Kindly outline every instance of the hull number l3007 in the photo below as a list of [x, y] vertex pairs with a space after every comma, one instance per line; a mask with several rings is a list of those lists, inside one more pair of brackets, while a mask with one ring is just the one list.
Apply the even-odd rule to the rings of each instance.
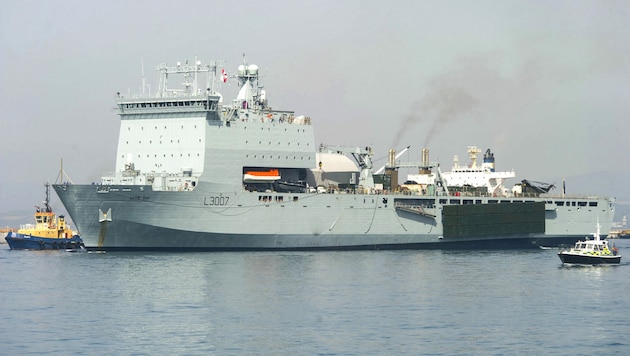
[[229, 197], [225, 196], [211, 196], [207, 197], [204, 197], [204, 199], [203, 204], [207, 206], [223, 206], [228, 205], [229, 199]]

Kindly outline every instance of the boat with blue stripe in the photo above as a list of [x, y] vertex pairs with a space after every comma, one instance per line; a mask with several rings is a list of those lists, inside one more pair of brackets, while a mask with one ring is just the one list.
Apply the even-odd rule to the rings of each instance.
[[83, 248], [83, 242], [80, 236], [70, 228], [63, 215], [57, 216], [53, 211], [50, 205], [49, 195], [50, 185], [46, 182], [46, 197], [43, 208], [37, 206], [34, 216], [35, 220], [35, 224], [23, 224], [17, 232], [13, 231], [9, 231], [5, 237], [5, 239], [12, 250], [63, 250], [70, 249], [74, 250]]

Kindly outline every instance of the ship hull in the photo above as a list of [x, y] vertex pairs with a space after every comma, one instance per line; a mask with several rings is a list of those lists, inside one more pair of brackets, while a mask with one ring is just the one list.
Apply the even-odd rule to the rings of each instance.
[[[535, 207], [509, 212], [511, 207], [526, 203], [514, 199], [503, 206], [489, 203], [488, 198], [475, 199], [472, 206], [460, 206], [440, 203], [446, 197], [424, 197], [420, 200], [415, 196], [392, 195], [277, 193], [222, 190], [209, 184], [201, 184], [192, 192], [155, 192], [148, 186], [55, 185], [54, 188], [78, 229], [87, 249], [112, 250], [221, 251], [234, 250], [333, 250], [354, 249], [519, 248], [571, 244], [584, 236], [599, 216], [600, 221], [612, 221], [613, 210], [605, 199], [599, 200], [598, 208], [568, 211], [546, 208], [545, 200], [541, 199], [523, 207]], [[401, 209], [400, 204], [419, 202], [429, 204], [423, 210]], [[473, 208], [472, 213], [457, 211]], [[459, 204], [467, 204], [465, 199], [458, 199]]]
[[46, 238], [21, 234], [13, 232], [9, 232], [5, 238], [11, 250], [51, 250], [80, 249], [83, 243], [81, 238], [76, 235], [70, 238]]

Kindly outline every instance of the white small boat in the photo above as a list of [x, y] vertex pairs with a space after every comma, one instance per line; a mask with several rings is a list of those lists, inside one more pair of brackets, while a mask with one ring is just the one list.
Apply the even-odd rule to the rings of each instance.
[[616, 247], [609, 247], [607, 240], [602, 240], [600, 237], [600, 225], [598, 221], [597, 228], [597, 232], [593, 234], [593, 240], [588, 239], [576, 242], [574, 247], [565, 250], [561, 250], [558, 255], [563, 264], [599, 265], [600, 264], [620, 264], [621, 257]]

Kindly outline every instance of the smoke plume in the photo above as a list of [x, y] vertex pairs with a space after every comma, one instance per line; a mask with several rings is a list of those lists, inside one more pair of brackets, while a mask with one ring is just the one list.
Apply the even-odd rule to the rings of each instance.
[[400, 141], [404, 133], [416, 125], [421, 123], [429, 125], [426, 134], [423, 147], [427, 147], [431, 138], [437, 134], [444, 125], [456, 119], [464, 113], [470, 110], [477, 104], [477, 100], [470, 95], [467, 91], [460, 87], [455, 86], [441, 87], [412, 104], [409, 115], [402, 121], [394, 138], [394, 144]]

